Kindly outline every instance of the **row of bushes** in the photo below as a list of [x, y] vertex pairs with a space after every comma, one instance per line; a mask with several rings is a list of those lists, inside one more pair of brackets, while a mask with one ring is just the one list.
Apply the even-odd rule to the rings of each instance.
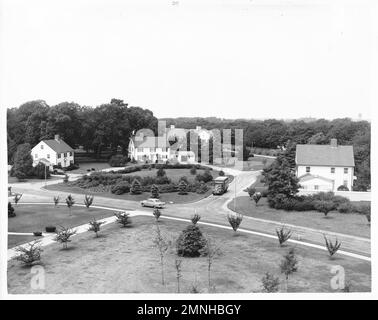
[[[205, 193], [209, 190], [209, 186], [202, 182], [196, 182], [194, 183], [186, 184], [184, 192], [191, 192], [201, 194]], [[112, 185], [111, 192], [114, 194], [119, 195], [130, 192], [133, 184], [126, 181], [120, 181], [113, 186]], [[157, 186], [159, 193], [171, 193], [180, 191], [179, 183], [168, 183], [170, 184], [165, 184]], [[154, 185], [140, 185], [140, 192], [151, 192]]]
[[117, 173], [126, 174], [138, 171], [149, 169], [192, 169], [201, 170], [199, 169], [206, 170], [211, 170], [213, 169], [206, 166], [198, 164], [191, 164], [169, 163], [158, 163], [156, 164], [138, 164], [126, 167], [124, 169], [113, 171], [113, 170], [109, 172], [113, 173]]
[[329, 207], [330, 211], [337, 210], [341, 213], [346, 213], [355, 212], [363, 214], [370, 214], [370, 204], [366, 203], [354, 204], [348, 199], [344, 197], [336, 195], [332, 192], [320, 192], [315, 194], [309, 195], [304, 195], [292, 197], [288, 198], [285, 194], [278, 194], [274, 196], [268, 196], [268, 202], [271, 207], [277, 209], [281, 209], [289, 211], [304, 211], [319, 210], [319, 207], [326, 205]]

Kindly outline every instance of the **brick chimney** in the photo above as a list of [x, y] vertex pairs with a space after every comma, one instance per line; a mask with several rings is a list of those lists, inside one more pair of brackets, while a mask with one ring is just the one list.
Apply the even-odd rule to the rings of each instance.
[[61, 140], [59, 135], [57, 133], [54, 137], [54, 140], [58, 142], [59, 144]]
[[330, 145], [332, 146], [330, 147], [336, 148], [337, 146], [337, 139], [333, 138], [334, 139], [331, 139]]

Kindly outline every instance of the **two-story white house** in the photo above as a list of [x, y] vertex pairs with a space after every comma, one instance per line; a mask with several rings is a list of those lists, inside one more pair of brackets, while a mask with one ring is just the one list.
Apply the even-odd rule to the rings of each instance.
[[296, 147], [296, 174], [299, 180], [302, 190], [307, 191], [336, 191], [341, 186], [347, 187], [350, 191], [352, 189], [354, 178], [354, 169], [355, 165], [354, 160], [353, 146], [342, 146], [337, 144], [337, 139], [331, 139], [331, 143], [327, 145], [298, 144]]
[[50, 170], [52, 170], [53, 166], [57, 166], [59, 165], [63, 168], [68, 166], [74, 163], [74, 150], [65, 142], [58, 136], [60, 135], [55, 135], [54, 139], [40, 141], [37, 145], [32, 148], [31, 153], [33, 160], [33, 166], [35, 166], [40, 162], [44, 163], [44, 164], [49, 166]]
[[182, 163], [195, 163], [195, 156], [194, 152], [188, 151], [178, 151], [172, 149], [168, 140], [166, 137], [135, 136], [130, 139], [128, 148], [128, 152], [130, 159], [140, 162], [157, 163], [163, 163], [169, 161], [177, 162]]

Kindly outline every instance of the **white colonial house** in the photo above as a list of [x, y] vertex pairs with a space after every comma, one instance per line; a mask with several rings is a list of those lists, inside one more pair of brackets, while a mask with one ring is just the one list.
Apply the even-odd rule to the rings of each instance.
[[352, 190], [353, 182], [355, 178], [354, 173], [354, 169], [355, 165], [354, 160], [353, 146], [342, 146], [337, 144], [337, 139], [331, 139], [331, 143], [327, 145], [298, 144], [296, 147], [296, 174], [299, 179], [299, 182], [303, 191], [336, 191], [340, 186], [344, 186], [348, 188], [348, 190]]
[[52, 171], [53, 167], [59, 165], [63, 168], [68, 166], [74, 163], [74, 150], [65, 142], [58, 136], [60, 135], [55, 135], [54, 139], [40, 141], [37, 145], [32, 148], [31, 153], [33, 160], [33, 166], [35, 166], [41, 162], [48, 166]]
[[150, 163], [163, 163], [168, 162], [189, 163], [195, 163], [195, 156], [194, 152], [190, 151], [185, 151], [173, 150], [170, 145], [166, 137], [135, 136], [130, 139], [128, 150], [128, 154], [131, 159], [139, 162]]

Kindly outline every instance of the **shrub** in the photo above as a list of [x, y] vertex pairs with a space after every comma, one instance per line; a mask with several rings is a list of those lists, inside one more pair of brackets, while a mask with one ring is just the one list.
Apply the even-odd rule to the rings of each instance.
[[172, 182], [171, 181], [167, 176], [160, 176], [162, 177], [158, 177], [155, 179], [155, 183], [160, 185], [164, 184], [168, 184]]
[[69, 179], [68, 175], [66, 173], [63, 179], [63, 182], [66, 183], [68, 183]]
[[36, 240], [30, 243], [29, 243], [25, 246], [21, 247], [21, 246], [16, 248], [15, 250], [20, 253], [16, 258], [16, 260], [20, 261], [25, 264], [25, 265], [30, 266], [37, 262], [41, 260], [41, 254], [42, 250], [40, 244], [40, 240]]
[[157, 221], [158, 221], [161, 215], [161, 211], [157, 208], [156, 208], [153, 210], [153, 214], [156, 220]]
[[16, 194], [14, 197], [14, 201], [16, 205], [17, 205], [23, 194]]
[[334, 254], [338, 251], [341, 245], [341, 244], [336, 237], [335, 243], [332, 243], [331, 239], [330, 241], [324, 234], [324, 237], [327, 249], [331, 258], [332, 258]]
[[194, 166], [193, 165], [190, 169], [190, 174], [192, 175], [196, 175], [197, 171], [196, 167]]
[[89, 222], [90, 227], [89, 227], [88, 231], [92, 231], [95, 232], [96, 237], [98, 237], [98, 233], [100, 230], [101, 225], [105, 223], [103, 222], [99, 222], [95, 220]]
[[336, 189], [339, 191], [349, 191], [349, 188], [343, 185], [341, 185]]
[[71, 194], [69, 194], [66, 199], [66, 203], [68, 208], [69, 208], [70, 216], [71, 214], [71, 209], [75, 202], [73, 196], [72, 198]]
[[371, 205], [369, 204], [362, 203], [353, 206], [353, 211], [354, 211], [360, 214], [369, 215], [371, 214]]
[[219, 176], [225, 176], [225, 174], [223, 170], [219, 171]]
[[178, 193], [181, 195], [183, 195], [187, 194], [187, 184], [184, 180], [180, 180], [178, 187], [179, 191]]
[[119, 195], [130, 192], [130, 183], [126, 181], [118, 181], [111, 189], [111, 193], [118, 195]]
[[34, 234], [32, 235], [37, 236], [42, 236], [42, 232], [40, 231], [36, 231], [32, 233]]
[[201, 218], [202, 217], [198, 214], [194, 214], [191, 218], [191, 223], [192, 221], [193, 225], [196, 225], [197, 223]]
[[56, 237], [53, 239], [58, 242], [59, 242], [63, 245], [63, 249], [67, 249], [68, 243], [69, 242], [71, 242], [70, 237], [76, 234], [76, 230], [66, 227], [61, 226], [59, 232], [58, 230]]
[[183, 181], [187, 184], [189, 184], [188, 178], [186, 176], [182, 176], [179, 178], [179, 182]]
[[260, 192], [257, 192], [252, 195], [252, 198], [255, 202], [256, 207], [258, 203], [261, 198], [262, 197]]
[[128, 161], [128, 158], [126, 156], [120, 155], [113, 155], [109, 160], [109, 165], [112, 167], [122, 167], [126, 165]]
[[12, 205], [11, 202], [8, 202], [8, 218], [13, 217], [17, 216], [16, 215], [15, 210]]
[[124, 211], [118, 211], [120, 212], [115, 212], [116, 220], [117, 218], [117, 223], [121, 224], [121, 227], [126, 227], [131, 225], [131, 223], [130, 214]]
[[268, 189], [263, 189], [261, 192], [261, 196], [265, 198], [268, 196]]
[[198, 226], [194, 224], [191, 224], [184, 229], [181, 233], [177, 241], [177, 253], [179, 256], [190, 257], [197, 257], [201, 255], [201, 250], [206, 246], [206, 240], [202, 234]]
[[280, 268], [281, 272], [285, 275], [286, 281], [286, 291], [288, 291], [288, 284], [289, 276], [298, 270], [298, 261], [295, 254], [294, 248], [291, 248], [287, 254], [283, 257], [283, 259], [280, 264]]
[[325, 200], [317, 200], [316, 202], [315, 200], [314, 206], [317, 211], [324, 213], [325, 216], [327, 216], [330, 211], [334, 210], [336, 206], [335, 206], [334, 202]]
[[337, 208], [338, 212], [341, 213], [348, 213], [352, 212], [353, 208], [353, 206], [349, 203], [344, 203], [340, 204]]
[[134, 179], [131, 186], [130, 191], [133, 194], [140, 194], [142, 193], [141, 186], [141, 185], [138, 179]]
[[56, 206], [59, 204], [60, 197], [58, 196], [54, 196], [53, 199], [55, 207]]
[[276, 277], [268, 272], [266, 272], [264, 276], [261, 280], [263, 289], [264, 292], [271, 293], [278, 292], [280, 282], [278, 277]]
[[44, 164], [40, 162], [33, 169], [33, 175], [38, 178], [41, 179], [50, 178], [51, 176], [49, 168]]
[[255, 193], [256, 192], [256, 188], [250, 186], [250, 188], [249, 186], [246, 190], [249, 196], [249, 197], [253, 198], [252, 197]]
[[166, 172], [163, 168], [159, 168], [157, 171], [157, 177], [161, 177], [166, 176]]
[[229, 223], [234, 231], [235, 232], [236, 232], [240, 225], [242, 221], [243, 217], [243, 215], [239, 213], [235, 213], [237, 214], [228, 214], [227, 217]]
[[151, 188], [151, 197], [154, 198], [159, 198], [159, 187], [158, 189], [157, 185], [152, 185]]
[[201, 194], [202, 194], [206, 193], [209, 189], [209, 187], [203, 182], [202, 182], [197, 186], [196, 191], [196, 193]]
[[53, 226], [49, 225], [51, 226], [46, 226], [45, 228], [46, 232], [51, 233], [52, 233], [56, 232], [56, 228], [57, 227]]
[[84, 199], [84, 203], [87, 208], [88, 208], [92, 205], [94, 198], [93, 194], [92, 196], [90, 195], [85, 195]]
[[284, 246], [283, 245], [287, 240], [289, 240], [292, 234], [291, 230], [285, 230], [284, 226], [279, 229], [276, 229], [276, 233], [279, 241], [280, 246]]

